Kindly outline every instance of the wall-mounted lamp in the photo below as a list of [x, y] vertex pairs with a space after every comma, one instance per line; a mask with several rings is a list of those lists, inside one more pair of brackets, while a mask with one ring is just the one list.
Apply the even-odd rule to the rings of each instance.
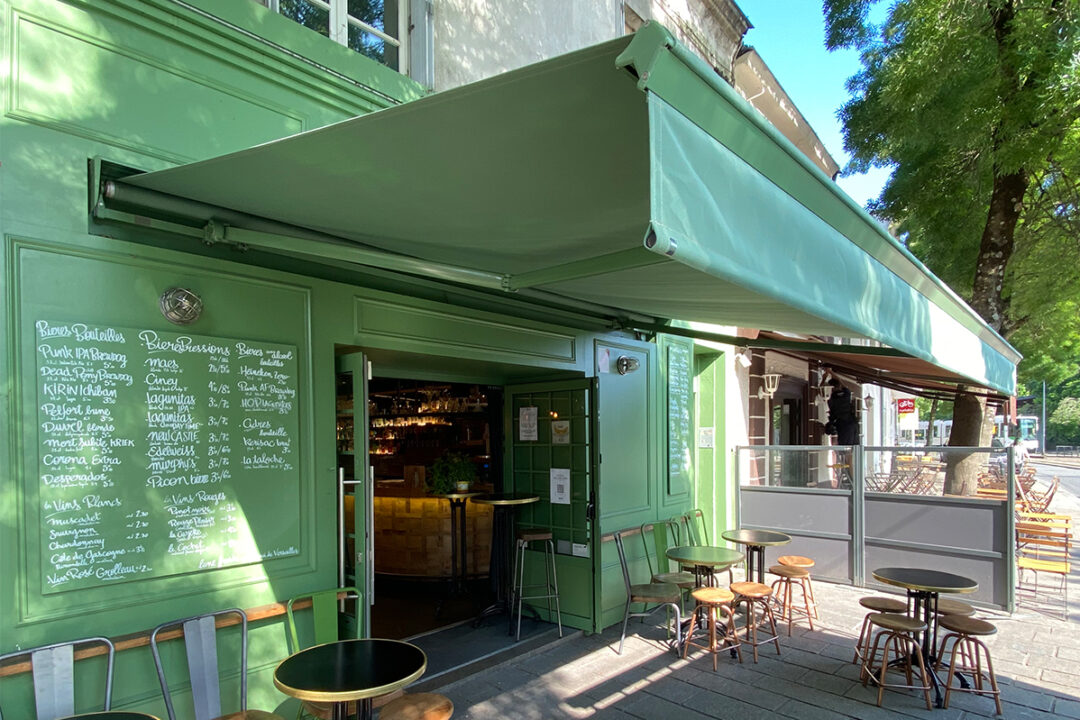
[[751, 351], [747, 348], [742, 351], [736, 353], [735, 358], [738, 363], [744, 368], [749, 368], [751, 364]]
[[776, 373], [766, 373], [762, 375], [762, 386], [759, 388], [757, 396], [759, 399], [772, 398], [779, 387], [780, 374]]
[[863, 399], [863, 404], [866, 411], [870, 411], [873, 406], [874, 400], [873, 396], [867, 394]]
[[618, 356], [616, 363], [616, 370], [621, 375], [625, 375], [636, 371], [639, 367], [639, 361], [637, 358], [626, 356]]
[[201, 299], [195, 292], [185, 288], [173, 287], [163, 292], [159, 299], [159, 307], [164, 317], [171, 322], [178, 325], [188, 325], [198, 320], [203, 309], [203, 304]]

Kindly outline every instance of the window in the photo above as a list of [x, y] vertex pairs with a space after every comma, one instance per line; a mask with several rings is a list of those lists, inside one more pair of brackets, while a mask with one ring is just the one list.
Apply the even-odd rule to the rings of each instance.
[[262, 4], [292, 20], [399, 72], [408, 75], [407, 56], [402, 39], [407, 37], [407, 13], [402, 10], [403, 0], [257, 0]]

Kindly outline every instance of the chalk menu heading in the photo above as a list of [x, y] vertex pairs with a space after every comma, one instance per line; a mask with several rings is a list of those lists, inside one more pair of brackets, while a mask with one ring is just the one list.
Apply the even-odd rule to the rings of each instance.
[[42, 584], [44, 594], [253, 563], [299, 553], [299, 428], [296, 346], [159, 331], [40, 320], [36, 322], [38, 448]]

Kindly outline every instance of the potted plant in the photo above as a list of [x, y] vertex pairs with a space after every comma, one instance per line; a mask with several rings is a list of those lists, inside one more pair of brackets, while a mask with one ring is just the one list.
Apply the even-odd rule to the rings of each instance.
[[455, 492], [467, 492], [477, 477], [477, 473], [475, 465], [470, 458], [459, 452], [449, 452], [435, 460], [428, 475], [428, 484], [430, 491], [434, 494], [447, 494]]

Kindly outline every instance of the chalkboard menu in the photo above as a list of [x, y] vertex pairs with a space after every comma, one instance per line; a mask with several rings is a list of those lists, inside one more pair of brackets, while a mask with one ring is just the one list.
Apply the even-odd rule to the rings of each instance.
[[36, 324], [38, 450], [43, 594], [252, 563], [299, 553], [299, 483], [297, 350], [295, 346], [158, 331], [40, 320]]
[[666, 343], [667, 357], [668, 443], [668, 460], [669, 464], [668, 481], [668, 494], [678, 494], [688, 490], [692, 474], [691, 436], [693, 431], [692, 408], [692, 378], [691, 374], [692, 348], [688, 342], [669, 339]]

